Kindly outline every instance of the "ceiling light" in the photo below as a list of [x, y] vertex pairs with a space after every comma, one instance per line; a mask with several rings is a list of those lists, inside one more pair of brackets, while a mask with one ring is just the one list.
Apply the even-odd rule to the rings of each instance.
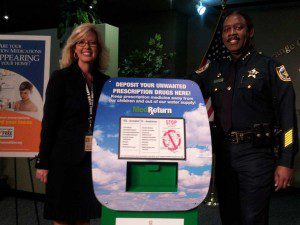
[[93, 9], [93, 6], [91, 5], [88, 7], [91, 9]]
[[199, 15], [203, 15], [205, 13], [206, 9], [206, 8], [207, 7], [203, 6], [202, 1], [198, 1], [200, 2], [196, 5], [196, 9]]
[[8, 20], [9, 18], [9, 16], [7, 15], [5, 15], [3, 16], [4, 20]]

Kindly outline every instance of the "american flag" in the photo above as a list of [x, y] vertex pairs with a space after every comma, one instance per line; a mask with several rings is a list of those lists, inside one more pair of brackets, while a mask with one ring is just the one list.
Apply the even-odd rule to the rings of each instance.
[[[199, 69], [204, 66], [208, 63], [212, 61], [218, 61], [223, 59], [229, 56], [229, 52], [224, 45], [222, 41], [222, 26], [224, 18], [223, 17], [225, 11], [223, 9], [220, 14], [216, 28], [214, 32], [208, 48], [200, 64]], [[213, 121], [214, 119], [214, 113], [211, 102], [211, 98], [207, 98], [209, 99], [205, 99], [205, 102], [207, 110], [209, 121]]]

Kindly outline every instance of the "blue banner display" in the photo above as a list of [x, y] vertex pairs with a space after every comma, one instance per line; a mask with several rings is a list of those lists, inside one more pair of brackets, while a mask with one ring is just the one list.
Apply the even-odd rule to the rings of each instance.
[[0, 45], [0, 65], [2, 69], [10, 70], [21, 75], [28, 80], [34, 85], [41, 95], [43, 94], [44, 77], [39, 75], [44, 73], [45, 51], [46, 43], [45, 45], [46, 40], [1, 40]]
[[[94, 188], [98, 200], [105, 206], [113, 210], [130, 211], [185, 211], [195, 208], [203, 201], [207, 194], [210, 182], [212, 157], [210, 129], [205, 104], [198, 85], [192, 81], [175, 79], [120, 78], [112, 78], [105, 83], [99, 100], [93, 135], [92, 165]], [[178, 187], [177, 192], [126, 192], [126, 175], [128, 162], [178, 162]]]

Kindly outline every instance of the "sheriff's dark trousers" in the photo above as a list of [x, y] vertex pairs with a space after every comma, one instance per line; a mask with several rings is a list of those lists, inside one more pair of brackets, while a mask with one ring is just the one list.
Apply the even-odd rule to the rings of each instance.
[[271, 148], [253, 147], [252, 143], [233, 144], [225, 141], [223, 146], [216, 151], [216, 179], [217, 189], [220, 206], [221, 219], [223, 225], [268, 225], [268, 212], [270, 197], [274, 189], [274, 177], [275, 159], [273, 151]]

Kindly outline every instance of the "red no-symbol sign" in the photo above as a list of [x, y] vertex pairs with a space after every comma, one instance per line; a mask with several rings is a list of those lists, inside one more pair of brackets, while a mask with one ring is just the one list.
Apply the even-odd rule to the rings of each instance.
[[163, 138], [163, 143], [166, 148], [171, 151], [177, 150], [181, 143], [181, 138], [179, 133], [178, 133], [174, 130], [168, 130], [168, 131], [164, 133]]

